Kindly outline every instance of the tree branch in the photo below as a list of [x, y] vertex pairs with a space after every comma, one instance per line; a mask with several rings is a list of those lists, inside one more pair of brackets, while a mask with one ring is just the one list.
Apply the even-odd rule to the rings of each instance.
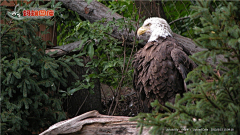
[[183, 20], [191, 17], [189, 16], [185, 17], [182, 17], [175, 20], [169, 23], [170, 26], [171, 24], [176, 22], [177, 21]]
[[[78, 46], [82, 43], [81, 39], [80, 41], [77, 41], [66, 45], [53, 47], [54, 48], [45, 50], [46, 55], [47, 54], [51, 57], [57, 57], [62, 56], [69, 53], [70, 51], [71, 53], [74, 49], [80, 47]], [[84, 45], [84, 43], [81, 48], [82, 49], [77, 50], [79, 51], [83, 49]], [[55, 52], [57, 53], [52, 53]]]

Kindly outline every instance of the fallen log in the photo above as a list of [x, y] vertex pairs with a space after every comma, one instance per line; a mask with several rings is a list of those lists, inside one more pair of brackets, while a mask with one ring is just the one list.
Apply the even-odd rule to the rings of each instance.
[[[133, 121], [129, 121], [130, 117], [120, 116], [111, 116], [99, 114], [98, 111], [94, 110], [83, 114], [74, 118], [59, 122], [55, 124], [50, 127], [45, 131], [40, 134], [41, 135], [51, 135], [64, 134], [85, 135], [95, 134], [96, 135], [111, 135], [115, 134], [124, 135], [134, 135], [138, 134], [140, 129], [138, 128], [137, 127], [137, 122]], [[149, 135], [148, 131], [149, 132], [150, 128], [144, 128], [142, 132], [143, 135]]]

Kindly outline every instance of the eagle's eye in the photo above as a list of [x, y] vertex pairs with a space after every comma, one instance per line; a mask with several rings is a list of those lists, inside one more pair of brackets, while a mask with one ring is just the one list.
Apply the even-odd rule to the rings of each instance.
[[146, 25], [146, 26], [150, 26], [152, 24], [149, 23], [147, 24]]

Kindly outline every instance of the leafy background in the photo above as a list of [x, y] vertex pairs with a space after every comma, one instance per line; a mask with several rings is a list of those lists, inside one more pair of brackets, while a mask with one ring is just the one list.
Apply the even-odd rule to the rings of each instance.
[[[37, 20], [29, 19], [18, 21], [19, 20], [14, 20], [6, 16], [8, 10], [5, 6], [1, 6], [1, 20], [5, 21], [1, 25], [1, 97], [1, 134], [36, 134], [43, 129], [59, 121], [64, 120], [66, 116], [62, 109], [62, 97], [59, 91], [59, 84], [66, 86], [66, 80], [67, 72], [71, 73], [77, 78], [78, 78], [69, 66], [77, 64], [76, 63], [69, 62], [72, 57], [52, 58], [45, 54], [45, 50], [47, 46], [47, 42], [42, 40], [43, 39], [35, 34], [39, 31], [38, 26], [43, 23], [47, 26], [52, 26], [55, 22], [52, 20]], [[28, 5], [18, 0], [18, 4], [22, 4], [25, 9], [32, 7], [39, 7], [39, 1], [32, 2]], [[52, 1], [45, 4], [55, 10], [60, 9], [61, 3], [56, 3]], [[47, 31], [42, 31], [43, 35]]]
[[[52, 0], [43, 4], [55, 10], [55, 16], [50, 20], [34, 20], [28, 19], [21, 21], [14, 20], [6, 17], [6, 13], [9, 9], [1, 5], [1, 20], [5, 21], [1, 26], [1, 118], [1, 134], [37, 134], [53, 124], [66, 118], [66, 115], [62, 108], [62, 102], [66, 95], [70, 95], [79, 90], [88, 88], [91, 92], [95, 85], [90, 80], [98, 78], [102, 84], [107, 84], [113, 88], [117, 100], [120, 96], [123, 87], [132, 87], [132, 78], [133, 70], [131, 66], [131, 62], [133, 55], [140, 47], [138, 46], [139, 40], [135, 37], [133, 45], [128, 45], [123, 41], [119, 41], [107, 34], [112, 31], [112, 26], [119, 26], [119, 30], [128, 28], [136, 31], [136, 26], [141, 26], [143, 22], [142, 18], [139, 18], [139, 12], [133, 1], [99, 1], [111, 9], [109, 12], [116, 12], [125, 17], [124, 18], [101, 25], [104, 19], [94, 23], [90, 23], [76, 13], [66, 8], [62, 3]], [[230, 128], [234, 128], [234, 132], [228, 132], [229, 134], [240, 133], [238, 126], [239, 120], [239, 94], [238, 90], [239, 86], [239, 21], [238, 12], [239, 3], [222, 1], [204, 2], [180, 1], [162, 1], [164, 11], [173, 31], [174, 32], [190, 38], [195, 39], [198, 45], [209, 50], [194, 55], [192, 59], [199, 65], [197, 69], [190, 73], [187, 78], [194, 82], [189, 86], [193, 92], [186, 93], [183, 99], [177, 97], [175, 105], [168, 104], [168, 106], [176, 109], [176, 112], [161, 114], [154, 110], [151, 114], [140, 114], [134, 119], [139, 121], [139, 127], [148, 126], [153, 126], [151, 134], [161, 134], [166, 131], [165, 127], [174, 128], [182, 128], [182, 124], [190, 128], [223, 127]], [[48, 26], [56, 25], [57, 31], [57, 43], [59, 46], [81, 40], [83, 41], [76, 50], [78, 50], [84, 45], [83, 50], [78, 54], [56, 58], [52, 58], [44, 52], [48, 44], [36, 35], [39, 24], [44, 24]], [[67, 91], [61, 90], [60, 85], [66, 86], [66, 79], [69, 73], [78, 79], [77, 75], [72, 71], [71, 66], [76, 65], [83, 66], [80, 56], [98, 57], [94, 59], [85, 66], [91, 70], [97, 67], [99, 71], [84, 75], [85, 79], [77, 82], [68, 87]], [[215, 68], [205, 62], [207, 58], [211, 57], [215, 58], [217, 54], [223, 54], [229, 62], [220, 62]], [[215, 69], [225, 71], [220, 77], [216, 75]], [[41, 1], [32, 2], [32, 7], [39, 7]], [[155, 101], [152, 105], [157, 109], [161, 106]], [[216, 79], [212, 82], [206, 82], [208, 77]], [[26, 9], [31, 7], [19, 1]], [[203, 135], [206, 132], [196, 132]], [[193, 132], [186, 131], [187, 135]], [[170, 132], [170, 134], [175, 134], [178, 132]], [[193, 118], [198, 120], [194, 123]], [[171, 22], [178, 19], [180, 21]], [[87, 0], [90, 4], [91, 0]], [[132, 24], [132, 20], [136, 22]], [[223, 134], [227, 132], [220, 132]]]

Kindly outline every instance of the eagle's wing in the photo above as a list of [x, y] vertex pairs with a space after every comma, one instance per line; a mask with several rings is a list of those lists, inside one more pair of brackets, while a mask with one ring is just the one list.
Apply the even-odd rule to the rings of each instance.
[[149, 112], [148, 104], [146, 98], [145, 92], [144, 90], [144, 86], [141, 79], [142, 79], [144, 78], [139, 78], [140, 71], [144, 70], [143, 69], [143, 66], [141, 65], [143, 60], [141, 53], [142, 55], [142, 49], [140, 49], [135, 55], [135, 59], [134, 59], [132, 64], [135, 69], [134, 71], [133, 80], [133, 86], [134, 90], [136, 90], [137, 97], [140, 97], [140, 100], [143, 101], [139, 103], [141, 103], [139, 107], [143, 109], [143, 112]]
[[182, 48], [176, 47], [171, 51], [171, 56], [174, 62], [175, 66], [179, 71], [181, 74], [184, 80], [186, 78], [188, 73], [194, 69], [196, 66], [197, 68], [197, 66], [194, 61], [191, 60]]

